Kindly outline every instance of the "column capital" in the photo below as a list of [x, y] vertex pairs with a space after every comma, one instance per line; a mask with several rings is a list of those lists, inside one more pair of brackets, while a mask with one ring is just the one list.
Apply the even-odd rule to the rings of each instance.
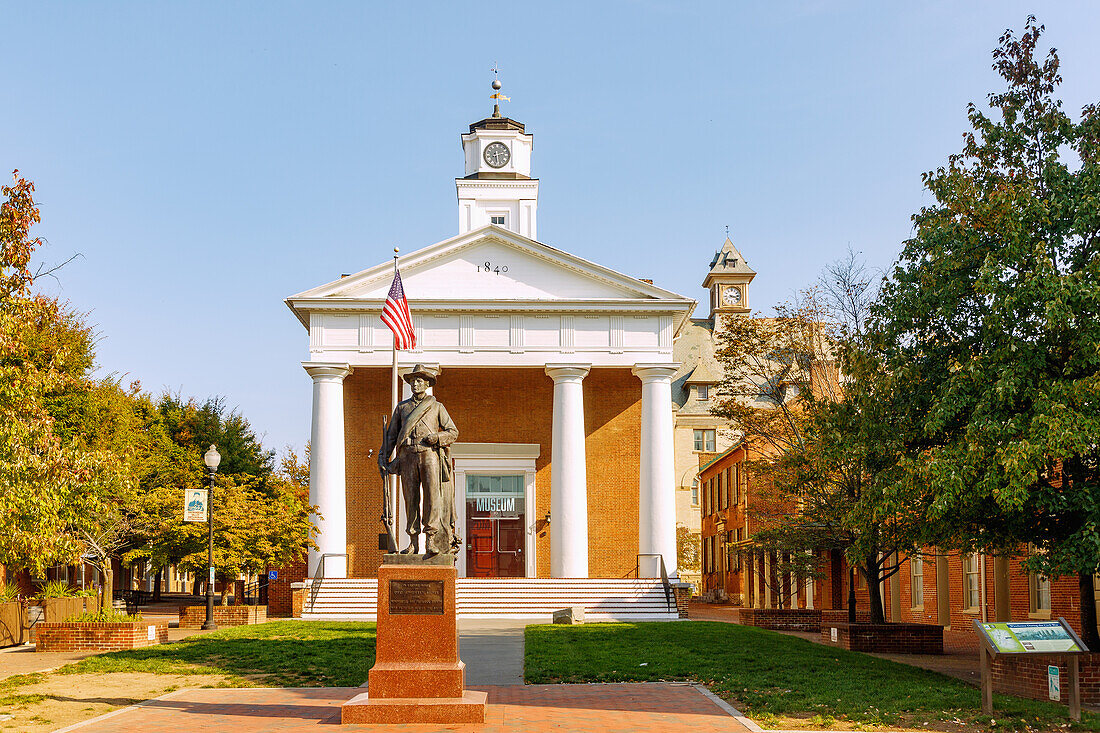
[[302, 366], [313, 379], [315, 382], [320, 381], [338, 381], [342, 382], [344, 378], [350, 374], [353, 369], [348, 363], [338, 362], [314, 362], [306, 361], [301, 363]]
[[631, 371], [636, 376], [644, 383], [660, 381], [670, 381], [680, 366], [678, 363], [638, 363], [633, 366]]
[[545, 373], [553, 379], [555, 383], [572, 381], [579, 382], [590, 372], [591, 364], [571, 363], [566, 364], [545, 364]]

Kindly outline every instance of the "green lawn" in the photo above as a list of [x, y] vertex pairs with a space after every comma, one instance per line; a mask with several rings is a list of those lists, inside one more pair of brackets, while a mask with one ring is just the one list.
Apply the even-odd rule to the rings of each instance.
[[[902, 722], [920, 727], [922, 723], [954, 720], [984, 728], [1026, 730], [1029, 724], [1042, 730], [1069, 723], [1067, 709], [1061, 705], [995, 695], [993, 717], [981, 715], [979, 690], [944, 675], [858, 653], [828, 647], [766, 630], [719, 622], [691, 621], [674, 623], [594, 624], [579, 626], [530, 626], [526, 629], [525, 680], [530, 683], [690, 680], [701, 682], [762, 724], [770, 724], [783, 717], [815, 717], [826, 726], [832, 719], [889, 724]], [[1100, 717], [1087, 713], [1078, 730], [1100, 730]]]
[[263, 624], [228, 628], [205, 634], [193, 636], [178, 642], [97, 655], [63, 667], [60, 673], [149, 672], [163, 674], [227, 674], [237, 683], [269, 686], [359, 686], [365, 682], [375, 657], [375, 623], [274, 621]]

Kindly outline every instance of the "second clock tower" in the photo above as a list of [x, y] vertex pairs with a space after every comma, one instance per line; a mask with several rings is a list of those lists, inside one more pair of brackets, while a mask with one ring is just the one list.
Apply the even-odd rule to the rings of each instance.
[[709, 290], [711, 309], [710, 316], [715, 322], [716, 330], [720, 325], [720, 315], [745, 315], [750, 313], [749, 294], [749, 286], [756, 274], [748, 265], [743, 256], [727, 236], [720, 250], [716, 252], [711, 262], [710, 269], [702, 285]]

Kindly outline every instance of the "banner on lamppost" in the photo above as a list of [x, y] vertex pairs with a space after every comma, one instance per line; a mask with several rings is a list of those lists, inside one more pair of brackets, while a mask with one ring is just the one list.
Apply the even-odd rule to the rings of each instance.
[[205, 489], [193, 489], [186, 492], [184, 498], [184, 522], [207, 522], [208, 500], [208, 491]]

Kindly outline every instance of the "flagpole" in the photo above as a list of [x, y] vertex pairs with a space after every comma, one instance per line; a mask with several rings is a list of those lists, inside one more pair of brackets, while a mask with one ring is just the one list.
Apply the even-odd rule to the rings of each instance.
[[[387, 477], [390, 484], [391, 507], [390, 511], [394, 521], [393, 536], [398, 545], [397, 549], [400, 550], [401, 527], [396, 526], [401, 515], [399, 511], [400, 503], [398, 480], [397, 474], [392, 474]], [[391, 398], [391, 416], [396, 410], [399, 398], [398, 360], [397, 337], [394, 332], [392, 343]], [[394, 272], [396, 277], [398, 269], [399, 248], [394, 247]], [[385, 456], [388, 461], [390, 456]]]

